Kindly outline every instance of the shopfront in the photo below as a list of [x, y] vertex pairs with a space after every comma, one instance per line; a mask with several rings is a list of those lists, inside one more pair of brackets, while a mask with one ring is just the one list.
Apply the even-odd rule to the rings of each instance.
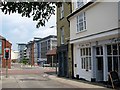
[[87, 43], [78, 43], [74, 46], [76, 46], [74, 51], [76, 54], [75, 61], [74, 61], [77, 66], [77, 67], [74, 68], [75, 71], [74, 76], [80, 75], [79, 76], [79, 78], [81, 78], [85, 79], [89, 81], [92, 81], [94, 78], [94, 81], [107, 81], [108, 79], [108, 74], [110, 71], [114, 71], [114, 70], [118, 72], [120, 77], [120, 42], [118, 38], [114, 39], [110, 39], [95, 41]]

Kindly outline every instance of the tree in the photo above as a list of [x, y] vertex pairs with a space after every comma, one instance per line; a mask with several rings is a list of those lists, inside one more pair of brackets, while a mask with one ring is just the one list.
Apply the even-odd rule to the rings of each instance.
[[38, 28], [41, 26], [45, 26], [46, 20], [47, 22], [50, 18], [52, 14], [53, 16], [55, 13], [55, 5], [59, 4], [57, 2], [57, 4], [54, 2], [28, 2], [30, 1], [23, 2], [19, 2], [22, 0], [18, 0], [13, 2], [7, 2], [7, 0], [4, 0], [4, 2], [1, 2], [0, 7], [3, 13], [6, 14], [16, 13], [21, 14], [22, 18], [24, 16], [29, 18], [32, 17], [33, 19], [33, 21], [38, 21], [37, 25], [35, 26]]

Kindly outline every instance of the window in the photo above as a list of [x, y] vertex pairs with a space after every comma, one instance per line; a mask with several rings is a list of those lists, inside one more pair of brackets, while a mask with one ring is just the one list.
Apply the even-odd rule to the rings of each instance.
[[64, 16], [64, 9], [63, 2], [60, 8], [60, 18], [63, 18]]
[[81, 55], [81, 65], [82, 69], [86, 69], [86, 71], [91, 70], [91, 48], [82, 48], [80, 49]]
[[98, 46], [100, 47], [96, 47], [96, 54], [99, 55], [103, 55], [103, 50], [102, 46]]
[[86, 20], [85, 13], [86, 12], [82, 13], [78, 16], [77, 17], [77, 32], [78, 32], [82, 31], [86, 29]]
[[62, 26], [61, 31], [61, 44], [64, 44], [64, 30]]
[[83, 0], [77, 0], [77, 8], [79, 8], [83, 6], [84, 4]]
[[119, 62], [120, 53], [118, 52], [120, 52], [120, 48], [119, 44], [110, 44], [112, 45], [107, 45], [107, 52], [108, 66], [108, 72], [115, 70], [118, 71], [118, 66], [119, 66], [118, 62]]

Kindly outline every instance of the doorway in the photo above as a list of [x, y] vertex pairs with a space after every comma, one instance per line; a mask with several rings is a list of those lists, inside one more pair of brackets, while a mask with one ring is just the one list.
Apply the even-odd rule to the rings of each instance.
[[103, 47], [102, 46], [98, 46], [97, 48], [96, 46], [96, 66], [97, 64], [96, 69], [96, 76], [97, 74], [96, 80], [99, 81], [103, 81], [103, 67], [104, 69], [103, 64], [104, 66], [103, 61]]

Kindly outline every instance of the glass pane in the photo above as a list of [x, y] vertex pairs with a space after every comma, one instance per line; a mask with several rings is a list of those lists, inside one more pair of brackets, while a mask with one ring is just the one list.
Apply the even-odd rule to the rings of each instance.
[[103, 55], [103, 47], [101, 45], [100, 49], [101, 47], [101, 55]]
[[113, 57], [113, 68], [114, 66], [113, 70], [115, 71], [118, 71], [118, 57]]
[[89, 57], [89, 68], [91, 71], [91, 57]]
[[85, 57], [84, 59], [84, 70], [85, 68]]
[[108, 72], [112, 71], [112, 57], [108, 57]]
[[100, 55], [99, 51], [99, 47], [96, 47], [96, 54], [99, 55]]
[[112, 55], [111, 45], [107, 45], [107, 55]]
[[119, 56], [120, 54], [120, 44], [118, 44], [119, 50]]
[[82, 56], [83, 56], [82, 52], [83, 54], [82, 49], [80, 49], [81, 53], [80, 51], [81, 55]]
[[83, 70], [84, 66], [83, 58], [81, 58], [81, 63], [82, 68]]
[[84, 21], [84, 29], [86, 29], [86, 21]]
[[88, 55], [88, 48], [86, 48], [86, 55]]
[[89, 48], [89, 54], [91, 57], [91, 48]]
[[83, 48], [83, 55], [85, 55], [85, 48]]
[[113, 55], [118, 55], [117, 44], [114, 44], [113, 47]]
[[97, 57], [97, 60], [98, 70], [103, 70], [103, 57]]
[[86, 70], [88, 70], [88, 57], [86, 57]]

